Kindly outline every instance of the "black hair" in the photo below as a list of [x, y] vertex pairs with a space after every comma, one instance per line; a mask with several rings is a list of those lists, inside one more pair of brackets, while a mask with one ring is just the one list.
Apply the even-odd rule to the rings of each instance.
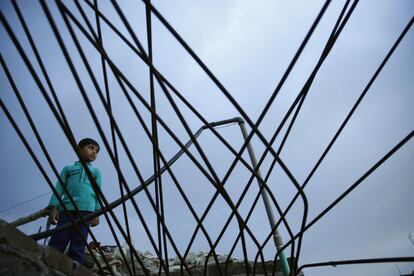
[[78, 147], [82, 148], [87, 145], [92, 144], [98, 147], [98, 151], [100, 148], [99, 144], [93, 139], [91, 138], [85, 138], [81, 140], [80, 140], [78, 144]]

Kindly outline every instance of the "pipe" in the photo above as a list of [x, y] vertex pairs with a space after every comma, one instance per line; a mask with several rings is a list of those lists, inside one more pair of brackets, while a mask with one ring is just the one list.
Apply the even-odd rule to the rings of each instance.
[[[271, 229], [275, 229], [273, 233], [273, 239], [278, 252], [279, 252], [280, 260], [282, 267], [283, 272], [285, 276], [290, 276], [290, 268], [288, 263], [286, 257], [281, 249], [283, 246], [283, 242], [278, 230], [275, 228], [276, 222], [271, 205], [269, 197], [267, 190], [262, 187], [266, 184], [259, 180], [263, 178], [261, 172], [257, 165], [257, 161], [250, 140], [247, 145], [247, 149], [252, 163], [253, 169], [256, 171], [258, 184], [260, 189], [262, 190], [261, 194], [269, 221]], [[239, 118], [237, 121], [240, 127], [243, 137], [246, 142], [248, 135], [243, 119]]]
[[24, 217], [22, 217], [12, 222], [10, 222], [10, 225], [17, 227], [21, 225], [23, 225], [36, 220], [42, 217], [48, 216], [50, 212], [49, 209], [45, 208], [36, 212]]

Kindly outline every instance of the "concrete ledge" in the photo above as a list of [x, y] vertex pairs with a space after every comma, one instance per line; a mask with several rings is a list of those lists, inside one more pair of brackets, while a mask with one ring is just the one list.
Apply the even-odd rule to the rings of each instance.
[[17, 229], [4, 221], [0, 220], [0, 275], [74, 275], [78, 276], [83, 275], [95, 275], [82, 265], [74, 269], [74, 263], [70, 258], [53, 248], [46, 246], [42, 246], [38, 244], [33, 240]]
[[7, 222], [0, 220], [0, 244], [3, 245], [9, 246], [16, 249], [23, 249], [22, 252], [36, 256], [41, 256], [43, 250], [34, 241], [23, 233], [7, 223]]
[[66, 275], [72, 275], [74, 263], [73, 262], [70, 258], [53, 248], [48, 246], [44, 246], [46, 247], [43, 247], [43, 254], [42, 259], [45, 264], [50, 268], [61, 272], [65, 274]]

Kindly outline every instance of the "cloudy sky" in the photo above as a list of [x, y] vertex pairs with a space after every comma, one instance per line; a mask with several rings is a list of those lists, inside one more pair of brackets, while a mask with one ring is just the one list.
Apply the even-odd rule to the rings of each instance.
[[[323, 5], [324, 1], [264, 1], [153, 1], [154, 5], [215, 75], [253, 121], [257, 120]], [[299, 183], [303, 183], [311, 170], [394, 43], [414, 14], [414, 2], [409, 0], [385, 1], [366, 0], [359, 3], [315, 79], [285, 146], [280, 156]], [[337, 260], [407, 256], [414, 256], [414, 247], [408, 238], [409, 233], [414, 233], [413, 169], [414, 143], [410, 140], [331, 211], [305, 233], [299, 264]], [[309, 205], [308, 222], [313, 219], [414, 129], [414, 79], [414, 32], [411, 28], [372, 86], [305, 190]], [[103, 191], [110, 203], [120, 196], [116, 172], [50, 26], [39, 3], [35, 1], [19, 1], [18, 5], [24, 15], [56, 92], [76, 138], [95, 137], [101, 144], [101, 153], [95, 164], [103, 173]], [[207, 121], [217, 121], [242, 115], [157, 19], [152, 17], [154, 66], [167, 78]], [[50, 193], [14, 208], [10, 207], [49, 192], [49, 187], [4, 114], [0, 112], [1, 144], [0, 173], [1, 177], [0, 218], [11, 221], [47, 206]], [[0, 52], [10, 71], [57, 169], [76, 161], [76, 156], [2, 24], [0, 31]], [[270, 139], [316, 64], [345, 1], [332, 1], [259, 128], [266, 139]], [[153, 174], [152, 146], [113, 75], [109, 73], [109, 87], [114, 115], [137, 165], [145, 180]], [[114, 62], [146, 100], [150, 99], [148, 68], [106, 25], [102, 24], [104, 47]], [[196, 224], [170, 176], [166, 174], [162, 177], [167, 226], [180, 252], [185, 250]], [[202, 214], [215, 191], [213, 186], [185, 154], [171, 167], [198, 215]], [[107, 137], [111, 141], [108, 117], [56, 6], [52, 1], [46, 1]], [[56, 178], [41, 150], [7, 79], [3, 68], [0, 72], [1, 99], [11, 113], [53, 182]], [[206, 131], [199, 137], [199, 142], [219, 178], [223, 179], [235, 156], [211, 132]], [[399, 275], [395, 264], [380, 264], [306, 269], [306, 275]], [[159, 116], [182, 142], [187, 141], [189, 137], [164, 93], [156, 83], [155, 90]], [[296, 191], [292, 183], [280, 166], [276, 166], [267, 183], [281, 207], [286, 208]], [[141, 43], [147, 46], [145, 5], [137, 1], [120, 1], [120, 5]], [[10, 1], [0, 1], [0, 8], [18, 38], [44, 85], [47, 85]], [[207, 216], [204, 225], [214, 241], [231, 211], [221, 196]], [[226, 184], [226, 189], [233, 201], [237, 201], [251, 174], [242, 164], [238, 164]], [[128, 213], [134, 242], [139, 250], [154, 251], [132, 206], [128, 203]], [[259, 202], [248, 224], [260, 244], [270, 232], [263, 204]], [[102, 90], [104, 85], [99, 54], [77, 29], [77, 34]], [[156, 217], [146, 195], [141, 193], [135, 198], [155, 239]], [[217, 130], [237, 152], [241, 148], [243, 140], [237, 124]], [[159, 126], [160, 149], [167, 159], [171, 158], [180, 148], [167, 132]], [[99, 1], [100, 9], [132, 43], [131, 37], [109, 1]], [[126, 156], [121, 148], [119, 161], [131, 190], [141, 184]], [[234, 220], [215, 251], [227, 253], [233, 245], [238, 229]], [[293, 233], [298, 233], [303, 213], [303, 202], [298, 200], [287, 218]], [[192, 131], [196, 132], [202, 123], [177, 97], [173, 97]], [[103, 244], [115, 244], [104, 218], [94, 232]], [[246, 216], [258, 190], [254, 182], [239, 209], [241, 216]], [[190, 251], [196, 252], [210, 249], [205, 238], [200, 232]], [[45, 219], [20, 227], [25, 233], [32, 234], [45, 227]], [[151, 120], [149, 111], [133, 95], [133, 99], [149, 128]], [[252, 141], [257, 156], [261, 157], [265, 148], [256, 135]], [[266, 258], [272, 259], [276, 251], [270, 241], [264, 249]], [[250, 259], [254, 259], [257, 249], [251, 239], [247, 239]], [[68, 7], [85, 26], [74, 4], [70, 1], [64, 1]], [[414, 270], [412, 264], [397, 264], [404, 274]], [[273, 159], [268, 156], [261, 168], [265, 175]], [[94, 12], [81, 2], [89, 19], [94, 23]], [[280, 232], [285, 242], [290, 239], [286, 227], [282, 226]], [[243, 257], [240, 243], [233, 254], [239, 258]], [[189, 150], [202, 163], [200, 156], [194, 147]], [[121, 208], [116, 208], [117, 217], [123, 222]], [[275, 144], [276, 150], [281, 141], [280, 135]], [[170, 256], [175, 255], [169, 245]]]

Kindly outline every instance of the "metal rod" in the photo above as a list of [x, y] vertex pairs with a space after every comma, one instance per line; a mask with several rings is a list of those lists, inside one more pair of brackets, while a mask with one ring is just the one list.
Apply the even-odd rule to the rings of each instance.
[[26, 224], [30, 222], [34, 221], [42, 217], [48, 216], [49, 214], [49, 210], [46, 208], [45, 208], [20, 218], [12, 222], [9, 224], [15, 227]]
[[[283, 272], [285, 276], [290, 275], [290, 270], [289, 265], [285, 256], [281, 249], [283, 246], [283, 242], [278, 230], [275, 228], [276, 222], [270, 203], [269, 195], [266, 189], [263, 189], [263, 185], [267, 185], [259, 179], [263, 179], [260, 170], [257, 165], [257, 161], [250, 140], [247, 144], [247, 148], [252, 164], [254, 170], [256, 171], [259, 187], [262, 191], [261, 193], [264, 204], [271, 228], [274, 229], [273, 233], [273, 237], [275, 245], [279, 254]], [[244, 121], [240, 118], [238, 121], [243, 137], [246, 141], [249, 135], [246, 129]]]
[[386, 258], [364, 259], [348, 260], [338, 261], [332, 261], [316, 263], [308, 264], [302, 266], [297, 270], [300, 271], [306, 268], [318, 267], [327, 266], [331, 266], [335, 267], [341, 265], [365, 264], [381, 263], [385, 263], [406, 262], [412, 262], [414, 261], [414, 257], [412, 256], [408, 256], [410, 257], [394, 257]]

